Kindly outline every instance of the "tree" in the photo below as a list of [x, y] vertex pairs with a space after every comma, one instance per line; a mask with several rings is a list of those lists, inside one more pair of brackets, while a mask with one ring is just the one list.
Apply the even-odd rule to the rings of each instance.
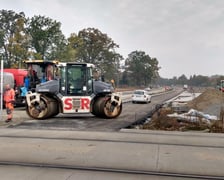
[[96, 65], [101, 71], [105, 76], [108, 80], [109, 79], [113, 78], [117, 71], [118, 66], [119, 62], [122, 58], [122, 56], [115, 52], [115, 49], [119, 47], [114, 41], [105, 34], [98, 30], [99, 29], [92, 28], [88, 28], [80, 31], [79, 31], [78, 35], [73, 37], [73, 41], [69, 41], [71, 42], [73, 47], [76, 51], [75, 52], [76, 60], [80, 62], [92, 63]]
[[125, 62], [127, 67], [126, 71], [128, 72], [129, 76], [129, 81], [132, 82], [133, 85], [141, 86], [142, 85], [147, 86], [151, 83], [153, 79], [157, 78], [159, 76], [158, 72], [159, 68], [158, 65], [158, 61], [156, 58], [152, 58], [144, 52], [142, 51], [132, 51], [128, 56], [128, 57]]
[[29, 46], [28, 37], [25, 33], [25, 26], [26, 20], [24, 12], [16, 13], [13, 11], [9, 10], [9, 11], [5, 10], [1, 10], [0, 13], [0, 52], [3, 57], [5, 61], [5, 65], [6, 67], [10, 67], [13, 65], [12, 64], [17, 67], [18, 67], [22, 59], [26, 59], [28, 55], [28, 50]]
[[27, 31], [31, 37], [31, 44], [34, 51], [34, 58], [47, 59], [54, 59], [59, 58], [59, 57], [62, 53], [64, 51], [65, 43], [66, 43], [64, 35], [62, 34], [61, 27], [61, 23], [44, 16], [35, 16], [28, 20], [28, 24]]
[[184, 74], [180, 76], [177, 81], [178, 83], [179, 84], [185, 85], [183, 84], [188, 84], [188, 79], [187, 78]]
[[192, 75], [189, 80], [189, 85], [194, 86], [200, 86], [198, 85], [203, 86], [210, 86], [208, 85], [212, 83], [209, 82], [209, 77], [200, 75], [196, 76], [195, 74], [192, 78]]
[[67, 40], [67, 43], [65, 47], [63, 52], [62, 52], [60, 56], [60, 60], [66, 62], [72, 61], [74, 62], [77, 58], [76, 59], [77, 55], [77, 51], [76, 44], [79, 43], [80, 38], [74, 33], [73, 32]]

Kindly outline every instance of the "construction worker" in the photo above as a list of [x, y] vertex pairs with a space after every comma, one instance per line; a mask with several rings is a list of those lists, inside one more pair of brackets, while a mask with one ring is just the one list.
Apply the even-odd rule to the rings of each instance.
[[13, 88], [11, 88], [9, 84], [6, 84], [5, 88], [4, 97], [3, 96], [5, 104], [5, 105], [7, 116], [7, 120], [4, 122], [8, 122], [7, 123], [11, 121], [12, 119], [12, 113], [14, 109], [15, 96], [15, 92]]
[[115, 89], [115, 83], [114, 79], [111, 79], [111, 83], [114, 89]]

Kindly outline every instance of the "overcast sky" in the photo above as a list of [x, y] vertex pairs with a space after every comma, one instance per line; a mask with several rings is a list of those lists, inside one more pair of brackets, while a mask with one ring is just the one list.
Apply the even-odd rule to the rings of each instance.
[[130, 52], [137, 50], [145, 51], [150, 57], [157, 57], [161, 69], [159, 72], [162, 77], [167, 78], [178, 77], [184, 74], [188, 77], [191, 75], [204, 75], [208, 76], [217, 74], [224, 75], [224, 0], [131, 0], [0, 0], [0, 9], [12, 10], [18, 13], [23, 11], [27, 17], [32, 17], [35, 15], [44, 15], [62, 23], [62, 31], [67, 37], [72, 33], [76, 33], [85, 28], [92, 27], [96, 28], [105, 33], [121, 47], [117, 50], [125, 59]]

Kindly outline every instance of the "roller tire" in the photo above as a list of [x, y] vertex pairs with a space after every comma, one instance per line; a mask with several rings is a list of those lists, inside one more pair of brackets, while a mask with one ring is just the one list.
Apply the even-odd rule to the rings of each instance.
[[31, 106], [33, 107], [28, 107], [27, 105], [26, 110], [26, 111], [29, 116], [34, 119], [42, 120], [45, 119], [50, 118], [58, 114], [59, 112], [58, 104], [57, 101], [53, 100], [53, 99], [41, 96], [40, 101], [41, 101], [41, 105], [46, 107], [45, 110], [43, 110], [39, 113], [37, 109], [35, 109], [35, 107]]
[[112, 112], [111, 112], [108, 110], [110, 98], [103, 97], [99, 97], [95, 102], [93, 106], [93, 114], [98, 117], [103, 118], [115, 118], [119, 116], [121, 114], [122, 110], [122, 103], [119, 107], [115, 107], [114, 111]]

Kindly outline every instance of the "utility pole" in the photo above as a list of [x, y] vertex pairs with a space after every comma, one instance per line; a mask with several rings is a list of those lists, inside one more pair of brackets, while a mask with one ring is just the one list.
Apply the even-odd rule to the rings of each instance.
[[0, 88], [1, 86], [0, 91], [0, 96], [1, 94], [0, 98], [1, 96], [0, 101], [0, 111], [1, 121], [3, 118], [3, 71], [4, 67], [3, 56], [1, 56], [1, 65], [0, 80]]
[[224, 80], [221, 80], [220, 83], [221, 98], [221, 102], [220, 115], [220, 120], [222, 124], [222, 132], [224, 132], [224, 105], [223, 98], [223, 94], [224, 88], [223, 90], [224, 86]]

